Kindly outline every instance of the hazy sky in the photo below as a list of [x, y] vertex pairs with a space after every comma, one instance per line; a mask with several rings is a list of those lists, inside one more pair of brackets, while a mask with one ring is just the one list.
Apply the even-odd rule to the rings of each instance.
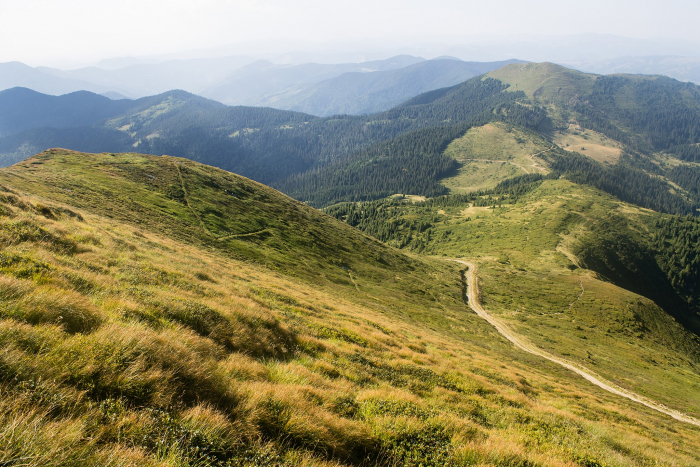
[[[333, 42], [372, 42], [380, 46], [437, 41], [468, 42], [477, 36], [532, 35], [599, 33], [641, 38], [662, 37], [700, 42], [700, 2], [695, 0], [585, 0], [578, 2], [562, 0], [351, 0], [68, 0], [0, 0], [0, 61], [18, 60], [33, 64], [62, 60], [88, 60], [111, 57], [159, 54], [248, 42], [265, 42], [268, 48], [274, 47], [277, 39], [280, 49]], [[238, 52], [245, 53], [244, 46]]]

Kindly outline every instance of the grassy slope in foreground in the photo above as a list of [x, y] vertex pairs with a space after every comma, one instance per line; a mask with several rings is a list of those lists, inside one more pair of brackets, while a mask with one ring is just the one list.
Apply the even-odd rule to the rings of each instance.
[[111, 154], [89, 155], [63, 150], [51, 150], [4, 170], [0, 180], [24, 191], [84, 209], [106, 217], [199, 245], [206, 249], [237, 258], [256, 261], [269, 267], [312, 280], [323, 280], [347, 284], [352, 273], [380, 274], [388, 264], [397, 269], [407, 269], [422, 264], [396, 254], [392, 250], [344, 225], [274, 190], [242, 177], [183, 159], [132, 154]]
[[[42, 465], [516, 465], [697, 465], [697, 430], [593, 388], [569, 373], [511, 347], [462, 303], [457, 265], [408, 258], [319, 213], [246, 179], [185, 161], [141, 155], [92, 155], [55, 151], [0, 172], [0, 257], [2, 308], [0, 319], [0, 462]], [[330, 249], [323, 257], [300, 243], [306, 223], [321, 224]], [[247, 223], [271, 223], [279, 243], [249, 235], [230, 245], [218, 241], [216, 235], [246, 235]], [[186, 196], [166, 196], [168, 169], [181, 161]], [[381, 254], [377, 262], [334, 265], [335, 255], [352, 244], [356, 255]], [[216, 205], [219, 193], [235, 193], [248, 209]], [[295, 254], [307, 256], [325, 268], [325, 276], [313, 275]], [[266, 268], [260, 254], [250, 260], [245, 253], [258, 248], [277, 256]], [[206, 216], [207, 209], [223, 210], [223, 232]]]

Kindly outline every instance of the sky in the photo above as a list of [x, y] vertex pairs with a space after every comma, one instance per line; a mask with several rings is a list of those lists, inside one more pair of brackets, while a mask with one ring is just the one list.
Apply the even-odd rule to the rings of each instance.
[[244, 54], [249, 50], [286, 51], [292, 48], [375, 47], [398, 47], [402, 45], [435, 43], [468, 44], [486, 41], [517, 41], [535, 37], [593, 33], [672, 42], [700, 42], [700, 29], [696, 26], [700, 13], [700, 3], [696, 0], [588, 0], [577, 2], [557, 0], [430, 0], [195, 0], [0, 0], [0, 62], [16, 60], [35, 65], [61, 61], [76, 62], [123, 56], [143, 56], [211, 49]]

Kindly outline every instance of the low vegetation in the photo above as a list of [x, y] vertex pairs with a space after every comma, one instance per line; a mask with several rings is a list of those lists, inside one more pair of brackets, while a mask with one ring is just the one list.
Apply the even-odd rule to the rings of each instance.
[[504, 180], [525, 174], [545, 174], [549, 172], [543, 161], [539, 156], [554, 146], [533, 132], [528, 132], [516, 127], [500, 123], [491, 123], [469, 129], [463, 136], [452, 141], [445, 150], [445, 155], [453, 158], [461, 163], [455, 175], [439, 180], [453, 193], [464, 193], [493, 188]]
[[563, 180], [544, 180], [528, 175], [520, 180], [515, 179], [490, 192], [444, 197], [413, 204], [395, 200], [329, 208], [328, 212], [394, 246], [427, 254], [478, 259], [484, 307], [542, 348], [588, 367], [620, 385], [697, 415], [700, 405], [697, 395], [700, 379], [698, 368], [700, 350], [698, 310], [687, 285], [694, 283], [694, 244], [695, 220], [663, 215], [624, 204], [593, 189]]
[[[594, 466], [601, 465], [697, 465], [697, 430], [592, 387], [574, 375], [513, 348], [463, 304], [459, 265], [440, 259], [418, 258], [391, 249], [347, 226], [246, 179], [183, 160], [139, 155], [93, 155], [54, 151], [0, 172], [0, 294], [3, 304], [0, 313], [0, 462], [7, 465], [270, 465], [410, 465]], [[484, 279], [484, 298], [491, 307], [499, 301], [488, 285], [504, 264], [495, 262]], [[693, 379], [676, 343], [673, 350], [662, 354]], [[324, 238], [304, 244], [316, 224], [324, 228]], [[563, 196], [562, 187], [551, 186], [551, 196]], [[452, 207], [444, 206], [451, 222], [457, 223]], [[488, 240], [475, 240], [473, 248], [482, 249]], [[499, 219], [490, 209], [487, 223]]]
[[550, 64], [516, 64], [451, 88], [425, 93], [389, 111], [371, 116], [318, 119], [297, 113], [221, 106], [178, 92], [135, 102], [128, 112], [109, 108], [109, 119], [78, 128], [18, 131], [0, 140], [0, 151], [14, 157], [50, 140], [147, 150], [198, 158], [269, 182], [316, 207], [327, 206], [325, 214], [248, 179], [178, 157], [48, 150], [0, 172], [0, 465], [393, 466], [596, 466], [699, 465], [698, 429], [597, 388], [565, 369], [513, 347], [464, 303], [463, 267], [450, 259], [467, 257], [479, 265], [479, 298], [490, 313], [537, 347], [586, 368], [608, 381], [695, 417], [700, 417], [700, 226], [696, 218], [700, 195], [697, 154], [698, 87], [661, 78], [587, 75]]

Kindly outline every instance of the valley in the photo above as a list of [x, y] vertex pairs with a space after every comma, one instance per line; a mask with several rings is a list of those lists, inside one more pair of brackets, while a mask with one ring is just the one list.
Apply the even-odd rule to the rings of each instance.
[[[681, 407], [697, 417], [696, 389], [699, 382], [696, 368], [697, 348], [697, 320], [695, 312], [670, 318], [652, 301], [612, 284], [609, 270], [593, 267], [606, 278], [580, 267], [583, 250], [591, 250], [586, 233], [593, 228], [597, 236], [606, 237], [606, 218], [624, 225], [635, 222], [640, 229], [648, 214], [641, 211], [617, 208], [614, 200], [567, 182], [544, 181], [534, 183], [537, 188], [516, 200], [501, 200], [499, 205], [465, 211], [462, 203], [450, 205], [450, 197], [413, 204], [378, 202], [376, 206], [365, 206], [362, 214], [336, 208], [329, 212], [393, 245], [431, 255], [468, 258], [479, 265], [481, 298], [485, 308], [543, 350], [584, 366], [594, 364], [595, 371], [616, 384], [633, 391], [639, 391], [670, 406]], [[636, 292], [661, 302], [653, 287], [648, 286]], [[664, 364], [650, 363], [661, 350], [669, 360]], [[616, 266], [618, 273], [623, 266], [629, 269], [642, 266], [622, 263]], [[604, 260], [613, 261], [612, 253], [597, 251], [597, 255], [607, 255]], [[634, 253], [621, 252], [627, 262], [636, 257]], [[664, 341], [662, 335], [675, 335], [676, 342]], [[394, 232], [384, 233], [389, 226], [396, 226]], [[683, 330], [676, 320], [684, 322], [688, 330]], [[581, 294], [582, 283], [587, 293]], [[674, 401], [673, 396], [685, 394]], [[653, 338], [654, 330], [661, 332]]]

